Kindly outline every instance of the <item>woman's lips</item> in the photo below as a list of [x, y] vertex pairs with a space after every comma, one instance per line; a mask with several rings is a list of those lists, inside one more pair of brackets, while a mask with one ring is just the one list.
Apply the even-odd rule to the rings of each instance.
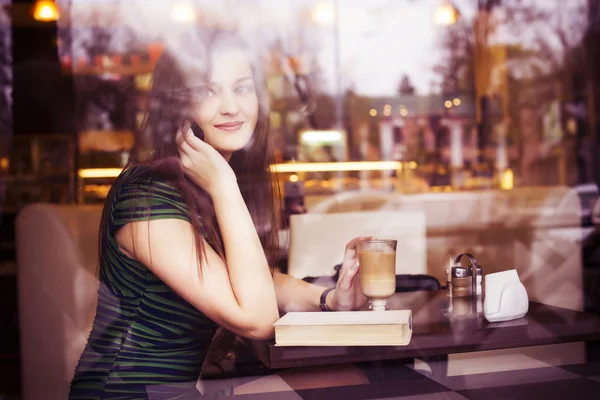
[[230, 123], [226, 123], [215, 125], [216, 128], [226, 131], [236, 131], [240, 129], [243, 124], [243, 122], [232, 122]]

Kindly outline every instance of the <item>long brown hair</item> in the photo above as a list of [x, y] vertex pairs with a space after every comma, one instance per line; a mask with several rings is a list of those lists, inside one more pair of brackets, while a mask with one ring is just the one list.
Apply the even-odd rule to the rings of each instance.
[[[199, 29], [185, 35], [177, 46], [167, 46], [163, 51], [153, 71], [151, 88], [148, 95], [145, 114], [135, 141], [126, 169], [135, 166], [126, 177], [128, 182], [142, 177], [168, 183], [177, 188], [186, 202], [194, 232], [201, 275], [205, 252], [202, 237], [225, 259], [225, 252], [211, 199], [205, 191], [186, 176], [177, 152], [176, 133], [185, 126], [190, 117], [194, 104], [192, 91], [199, 81], [206, 82], [210, 75], [210, 59], [217, 50], [232, 49], [244, 51], [250, 58], [259, 105], [257, 124], [252, 137], [246, 147], [233, 153], [230, 164], [237, 177], [240, 189], [261, 240], [271, 267], [275, 265], [277, 252], [278, 206], [278, 187], [276, 178], [268, 169], [272, 161], [272, 151], [269, 138], [269, 101], [265, 75], [260, 60], [243, 40], [233, 32], [216, 29]], [[219, 340], [213, 341], [213, 359], [223, 355], [231, 343], [232, 335], [224, 333], [219, 336]], [[100, 229], [100, 259], [102, 264], [102, 249], [108, 235], [107, 228], [110, 216], [105, 206]], [[107, 202], [114, 195], [111, 188]]]

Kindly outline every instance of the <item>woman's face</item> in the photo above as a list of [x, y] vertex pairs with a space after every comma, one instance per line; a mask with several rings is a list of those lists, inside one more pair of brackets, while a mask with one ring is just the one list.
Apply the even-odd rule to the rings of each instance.
[[193, 117], [204, 133], [204, 141], [211, 145], [225, 157], [229, 159], [232, 153], [245, 147], [253, 135], [257, 123], [259, 106], [251, 65], [246, 55], [240, 50], [222, 50], [215, 53], [212, 62], [212, 71], [209, 82], [201, 98], [193, 110]]

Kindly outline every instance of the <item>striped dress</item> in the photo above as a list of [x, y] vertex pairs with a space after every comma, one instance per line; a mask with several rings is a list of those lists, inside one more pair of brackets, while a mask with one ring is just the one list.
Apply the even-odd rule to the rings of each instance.
[[136, 167], [125, 171], [116, 181], [106, 204], [108, 215], [107, 234], [108, 238], [102, 246], [102, 255], [100, 265], [98, 304], [92, 330], [85, 348], [79, 360], [71, 386], [70, 399], [103, 399], [184, 398], [183, 393], [197, 393], [195, 387], [207, 349], [216, 330], [217, 325], [183, 299], [142, 264], [129, 258], [118, 249], [114, 233], [127, 222], [169, 218], [190, 220], [185, 202], [174, 187], [160, 181], [152, 181]]

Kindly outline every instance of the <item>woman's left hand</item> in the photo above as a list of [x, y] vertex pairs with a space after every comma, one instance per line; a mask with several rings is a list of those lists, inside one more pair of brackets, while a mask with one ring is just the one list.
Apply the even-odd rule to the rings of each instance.
[[357, 310], [361, 308], [367, 300], [363, 294], [360, 282], [360, 275], [358, 257], [357, 245], [359, 241], [370, 239], [370, 237], [357, 237], [348, 243], [345, 250], [344, 258], [335, 290], [331, 293], [332, 297], [332, 309], [336, 311], [346, 311]]

